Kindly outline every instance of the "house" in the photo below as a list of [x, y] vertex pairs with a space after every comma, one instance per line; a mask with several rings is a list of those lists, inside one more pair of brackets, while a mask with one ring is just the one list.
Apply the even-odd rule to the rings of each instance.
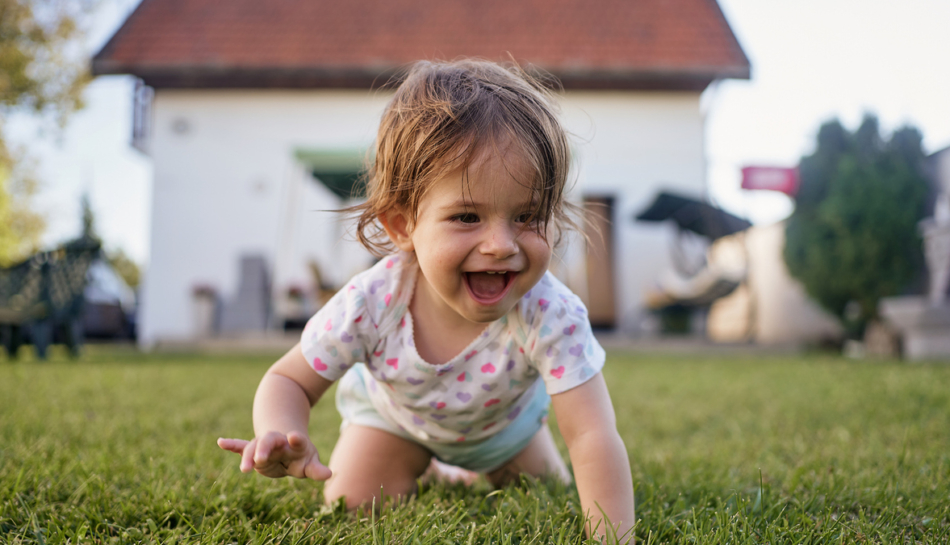
[[312, 266], [321, 272], [324, 285], [338, 285], [368, 263], [368, 255], [346, 237], [348, 227], [329, 211], [343, 206], [346, 189], [361, 169], [389, 92], [380, 89], [398, 70], [414, 60], [474, 56], [538, 66], [560, 79], [564, 123], [574, 136], [578, 184], [571, 197], [583, 203], [604, 234], [588, 251], [573, 243], [560, 255], [559, 272], [588, 301], [595, 325], [636, 330], [646, 289], [667, 262], [672, 227], [636, 224], [629, 218], [663, 187], [700, 195], [707, 190], [702, 92], [718, 78], [749, 78], [750, 65], [715, 0], [349, 0], [343, 3], [326, 0], [144, 0], [92, 61], [93, 74], [131, 74], [140, 79], [134, 142], [154, 160], [150, 265], [144, 281], [139, 330], [142, 344], [191, 337], [204, 327], [194, 318], [192, 292], [211, 286], [228, 300], [240, 289], [239, 261], [250, 256], [267, 265], [276, 316], [289, 313], [285, 294], [313, 285]]

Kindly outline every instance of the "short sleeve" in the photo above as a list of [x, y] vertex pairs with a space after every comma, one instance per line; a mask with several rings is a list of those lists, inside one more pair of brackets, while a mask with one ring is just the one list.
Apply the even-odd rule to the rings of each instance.
[[605, 361], [605, 352], [593, 334], [586, 308], [575, 295], [555, 295], [550, 301], [542, 297], [531, 301], [533, 308], [527, 341], [530, 359], [542, 378], [550, 395], [561, 393], [581, 385], [601, 371]]
[[301, 337], [301, 347], [303, 354], [313, 369], [324, 378], [334, 381], [342, 377], [345, 372], [356, 363], [366, 361], [366, 356], [376, 344], [378, 335], [373, 318], [368, 309], [365, 295], [358, 282], [352, 282], [335, 294], [307, 323]]

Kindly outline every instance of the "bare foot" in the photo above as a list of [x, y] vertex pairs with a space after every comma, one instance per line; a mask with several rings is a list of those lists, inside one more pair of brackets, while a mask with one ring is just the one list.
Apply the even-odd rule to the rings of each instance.
[[463, 483], [470, 486], [479, 478], [479, 473], [441, 462], [433, 457], [428, 468], [421, 477], [424, 482], [441, 482], [453, 484], [458, 483]]

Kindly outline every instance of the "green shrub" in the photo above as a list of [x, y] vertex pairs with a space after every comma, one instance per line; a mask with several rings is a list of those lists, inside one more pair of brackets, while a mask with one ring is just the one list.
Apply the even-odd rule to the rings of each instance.
[[836, 120], [824, 124], [819, 131], [815, 153], [802, 158], [800, 165], [801, 183], [794, 212], [787, 222], [784, 256], [791, 275], [801, 281], [809, 294], [825, 308], [840, 318], [850, 336], [859, 337], [868, 321], [877, 317], [877, 302], [883, 297], [901, 294], [920, 276], [923, 259], [917, 223], [924, 217], [928, 186], [924, 173], [920, 131], [911, 127], [900, 128], [886, 141], [881, 138], [877, 118], [868, 114], [856, 132], [850, 133]]

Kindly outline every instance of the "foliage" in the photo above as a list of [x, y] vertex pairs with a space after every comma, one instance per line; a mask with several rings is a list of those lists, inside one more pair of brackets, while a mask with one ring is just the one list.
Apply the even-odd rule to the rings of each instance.
[[31, 201], [38, 188], [38, 183], [28, 162], [23, 160], [17, 161], [13, 160], [0, 137], [0, 267], [9, 266], [20, 261], [37, 250], [45, 224], [44, 217], [32, 210]]
[[[473, 487], [425, 485], [415, 499], [378, 513], [348, 513], [321, 505], [321, 485], [301, 480], [274, 480], [239, 473], [237, 457], [214, 446], [217, 436], [247, 436], [252, 432], [250, 409], [255, 386], [273, 358], [142, 354], [91, 347], [78, 363], [59, 353], [45, 364], [0, 362], [0, 516], [0, 541], [16, 543], [419, 543], [583, 543], [575, 490], [550, 483], [529, 483], [492, 492], [483, 480]], [[778, 543], [948, 543], [950, 531], [950, 366], [858, 362], [822, 357], [635, 357], [611, 352], [605, 372], [617, 413], [618, 427], [630, 454], [637, 498], [638, 544]], [[325, 458], [331, 451], [339, 423], [330, 392], [313, 410], [310, 433]]]
[[800, 165], [801, 184], [794, 212], [787, 222], [784, 257], [791, 275], [801, 281], [809, 294], [828, 310], [840, 317], [851, 335], [860, 335], [866, 323], [877, 316], [877, 304], [882, 297], [898, 295], [919, 277], [923, 259], [917, 224], [924, 216], [928, 185], [925, 177], [920, 132], [910, 126], [895, 131], [887, 141], [882, 139], [876, 118], [868, 114], [854, 134], [849, 132], [836, 120], [824, 124], [819, 131], [815, 153], [802, 158]]
[[0, 266], [17, 262], [36, 250], [45, 225], [43, 217], [32, 209], [32, 199], [39, 186], [25, 151], [19, 149], [11, 150], [5, 139], [6, 120], [12, 112], [26, 112], [53, 121], [61, 127], [72, 112], [82, 106], [81, 93], [89, 78], [84, 58], [78, 46], [82, 33], [79, 22], [91, 8], [93, 0], [0, 0]]
[[[104, 249], [104, 257], [109, 264], [128, 286], [134, 289], [139, 285], [141, 277], [140, 267], [120, 248]], [[80, 239], [93, 241], [102, 246], [102, 241], [96, 227], [95, 214], [92, 208], [88, 194], [83, 194], [81, 202], [82, 229]]]
[[113, 250], [105, 250], [106, 258], [109, 264], [128, 286], [134, 289], [138, 286], [141, 280], [141, 270], [138, 264], [133, 261], [120, 247]]
[[8, 112], [13, 108], [25, 108], [39, 114], [51, 114], [60, 124], [64, 123], [69, 114], [82, 106], [81, 92], [89, 78], [84, 58], [76, 53], [76, 46], [82, 32], [78, 22], [91, 6], [90, 1], [62, 0], [0, 0], [0, 94], [0, 111]]

